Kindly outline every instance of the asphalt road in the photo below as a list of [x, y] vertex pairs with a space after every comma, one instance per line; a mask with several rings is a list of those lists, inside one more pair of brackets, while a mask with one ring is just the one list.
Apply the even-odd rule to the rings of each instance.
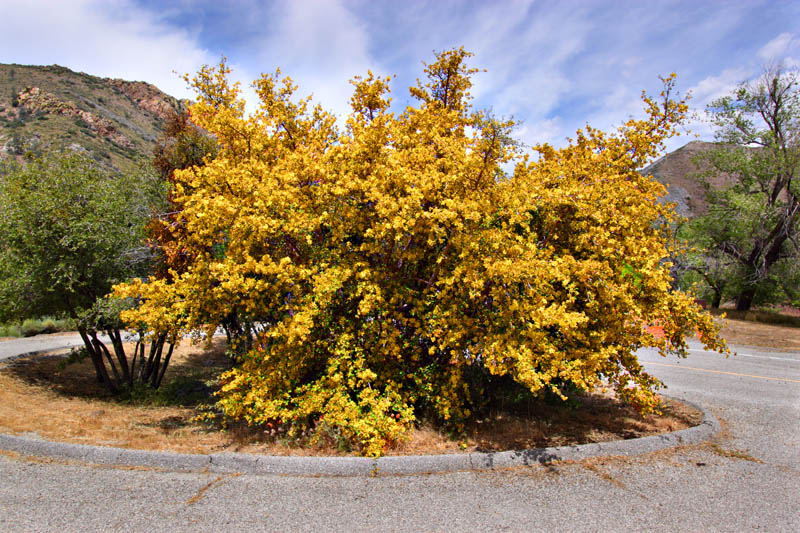
[[723, 423], [723, 431], [713, 442], [628, 458], [608, 457], [568, 464], [526, 467], [514, 470], [368, 478], [356, 478], [195, 473], [103, 467], [0, 453], [0, 531], [233, 531], [246, 529], [258, 531], [340, 530], [345, 531], [632, 531], [800, 531], [800, 354], [736, 347], [740, 354], [729, 359], [697, 350], [687, 360], [665, 359], [645, 350], [639, 355], [648, 369], [667, 383], [669, 395], [690, 400], [711, 410]]
[[[76, 333], [57, 333], [59, 334], [38, 335], [33, 337], [12, 339], [0, 341], [0, 360], [11, 358], [19, 354], [26, 353], [34, 353], [43, 352], [80, 346], [83, 344], [81, 337]], [[104, 341], [106, 337], [100, 336]]]

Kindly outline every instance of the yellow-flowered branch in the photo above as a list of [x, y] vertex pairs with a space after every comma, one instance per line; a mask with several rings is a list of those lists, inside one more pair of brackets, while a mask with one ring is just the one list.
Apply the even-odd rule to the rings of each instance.
[[[200, 98], [190, 111], [195, 124], [216, 136], [221, 151], [205, 165], [175, 172], [174, 200], [179, 208], [180, 247], [192, 260], [186, 270], [167, 277], [117, 286], [116, 294], [141, 297], [142, 306], [125, 314], [125, 319], [161, 331], [214, 330], [232, 316], [255, 327], [257, 335], [235, 368], [224, 375], [218, 404], [228, 416], [254, 424], [283, 423], [332, 432], [356, 444], [367, 455], [379, 455], [391, 443], [402, 439], [423, 409], [457, 425], [469, 417], [475, 389], [468, 386], [467, 373], [510, 377], [535, 393], [570, 386], [588, 390], [603, 381], [645, 413], [657, 406], [658, 380], [644, 372], [633, 351], [646, 345], [686, 355], [685, 337], [699, 331], [708, 348], [726, 350], [711, 317], [694, 304], [693, 296], [671, 289], [667, 225], [674, 217], [671, 209], [655, 202], [665, 188], [637, 171], [656, 155], [687, 111], [686, 103], [670, 98], [671, 76], [659, 101], [643, 96], [646, 118], [628, 121], [610, 135], [587, 126], [563, 150], [540, 144], [525, 156], [510, 136], [512, 124], [471, 108], [469, 54], [462, 49], [443, 52], [426, 69], [428, 81], [410, 89], [419, 104], [395, 115], [389, 108], [389, 80], [370, 75], [353, 80], [352, 112], [340, 132], [333, 116], [294, 97], [295, 86], [278, 71], [255, 82], [261, 105], [248, 117], [237, 86], [228, 83], [226, 64], [202, 69], [193, 82]], [[665, 337], [656, 339], [644, 326], [658, 322]]]

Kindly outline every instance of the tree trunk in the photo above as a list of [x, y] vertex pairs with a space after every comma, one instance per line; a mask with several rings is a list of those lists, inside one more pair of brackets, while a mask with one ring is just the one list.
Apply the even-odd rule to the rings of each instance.
[[754, 285], [749, 285], [738, 295], [736, 303], [736, 311], [749, 311], [752, 305], [754, 298], [756, 289]]
[[116, 329], [108, 329], [107, 333], [111, 340], [114, 348], [115, 354], [121, 369], [122, 374], [122, 378], [127, 385], [131, 386], [133, 382], [127, 358], [122, 340], [120, 331]]
[[720, 290], [714, 289], [714, 294], [712, 299], [711, 304], [712, 309], [719, 309], [721, 303], [722, 293]]
[[115, 377], [114, 381], [112, 381], [112, 392], [118, 392], [118, 384], [122, 384], [121, 376], [117, 369], [109, 351], [103, 342], [98, 339], [96, 332], [92, 332], [92, 340], [95, 346], [97, 352], [105, 355]]
[[155, 382], [154, 388], [159, 388], [163, 379], [164, 375], [166, 371], [175, 346], [174, 343], [170, 343], [169, 349], [162, 366], [161, 370], [157, 379]]
[[79, 328], [79, 333], [89, 354], [95, 368], [97, 380], [109, 391], [113, 393], [117, 393], [117, 389], [114, 383], [111, 379], [105, 366], [102, 352], [94, 344], [86, 329]]

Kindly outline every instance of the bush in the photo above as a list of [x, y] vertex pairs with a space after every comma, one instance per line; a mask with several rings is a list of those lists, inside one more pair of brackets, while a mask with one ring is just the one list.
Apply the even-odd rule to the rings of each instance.
[[[338, 443], [345, 440], [366, 455], [379, 455], [393, 442], [401, 440], [418, 417], [428, 412], [457, 431], [482, 404], [481, 390], [493, 389], [500, 398], [504, 379], [518, 389], [505, 396], [512, 404], [549, 393], [562, 399], [607, 380], [620, 396], [645, 412], [656, 408], [658, 380], [644, 371], [634, 354], [642, 345], [687, 354], [686, 336], [699, 329], [709, 348], [724, 349], [712, 319], [693, 302], [694, 296], [671, 290], [667, 222], [672, 213], [655, 201], [665, 188], [638, 173], [683, 116], [687, 105], [669, 99], [669, 80], [661, 104], [646, 98], [647, 120], [630, 120], [613, 136], [589, 128], [564, 150], [538, 145], [533, 158], [521, 158], [510, 134], [512, 123], [469, 108], [470, 74], [463, 49], [440, 54], [426, 70], [430, 82], [410, 89], [419, 104], [396, 116], [388, 110], [388, 80], [370, 77], [354, 80], [353, 110], [344, 132], [337, 131], [335, 117], [292, 100], [293, 84], [277, 74], [259, 79], [260, 115], [247, 119], [236, 89], [227, 83], [227, 66], [202, 69], [194, 81], [200, 95], [190, 114], [199, 126], [216, 136], [222, 148], [212, 162], [174, 173], [177, 217], [170, 223], [187, 268], [178, 275], [117, 286], [117, 296], [142, 297], [142, 306], [122, 314], [130, 324], [147, 323], [151, 329], [204, 329], [210, 334], [221, 324], [248, 325], [239, 367], [223, 375], [218, 405], [230, 417], [256, 425], [279, 424], [291, 427], [290, 436], [318, 431]], [[654, 338], [643, 326], [658, 321], [666, 338]], [[512, 176], [502, 169], [516, 161]]]
[[149, 384], [137, 382], [125, 390], [120, 397], [121, 400], [137, 405], [162, 406], [174, 406], [178, 407], [189, 406], [195, 406], [212, 399], [212, 389], [204, 382], [190, 376], [179, 376], [156, 389]]
[[58, 370], [62, 371], [70, 365], [78, 363], [84, 360], [90, 356], [89, 351], [84, 347], [80, 347], [76, 348], [72, 348], [69, 353], [67, 357], [59, 362], [57, 366]]
[[27, 319], [22, 323], [21, 328], [22, 335], [26, 337], [33, 336], [40, 334], [43, 330], [43, 325], [41, 321], [34, 319]]
[[77, 321], [71, 318], [65, 318], [61, 319], [55, 320], [56, 331], [61, 332], [74, 331], [78, 330]]
[[21, 337], [22, 333], [18, 325], [0, 325], [0, 337]]
[[51, 317], [46, 317], [39, 319], [25, 319], [22, 324], [10, 324], [0, 325], [0, 337], [10, 337], [31, 336], [46, 333], [51, 333], [75, 331], [77, 327], [75, 320], [67, 318], [61, 319], [55, 319]]
[[41, 333], [55, 333], [59, 331], [56, 321], [51, 318], [44, 318], [41, 323]]

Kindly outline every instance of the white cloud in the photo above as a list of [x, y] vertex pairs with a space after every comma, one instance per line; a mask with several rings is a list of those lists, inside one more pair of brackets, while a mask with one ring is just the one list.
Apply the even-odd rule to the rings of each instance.
[[563, 127], [562, 120], [558, 117], [541, 120], [533, 122], [523, 122], [514, 132], [514, 136], [528, 146], [546, 143], [557, 146], [563, 144], [565, 136], [563, 132]]
[[[721, 11], [715, 6], [687, 1], [679, 5], [629, 1], [607, 4], [574, 0], [548, 4], [534, 0], [480, 2], [435, 0], [398, 3], [367, 0], [308, 0], [289, 2], [237, 0], [234, 7], [214, 0], [176, 0], [164, 8], [155, 0], [0, 0], [4, 30], [0, 35], [0, 62], [58, 64], [97, 75], [145, 80], [178, 97], [192, 96], [174, 71], [194, 73], [202, 63], [214, 64], [225, 53], [252, 111], [257, 104], [250, 83], [262, 72], [272, 72], [278, 66], [299, 85], [298, 97], [313, 93], [316, 101], [341, 117], [349, 112], [350, 78], [372, 69], [377, 75], [399, 74], [392, 86], [397, 110], [409, 101], [405, 88], [422, 75], [420, 61], [432, 62], [431, 50], [447, 50], [461, 45], [476, 54], [469, 64], [489, 70], [473, 77], [476, 108], [491, 107], [498, 116], [513, 116], [524, 123], [516, 134], [528, 144], [544, 141], [559, 145], [587, 122], [605, 130], [641, 114], [640, 90], [659, 93], [657, 75], [677, 71], [679, 87], [693, 86], [692, 106], [697, 110], [757, 73], [757, 61], [781, 58], [787, 66], [800, 66], [798, 35], [791, 26], [788, 8], [755, 23], [752, 5], [733, 5]], [[711, 135], [707, 124], [696, 123], [703, 136]]]
[[364, 23], [351, 13], [343, 3], [337, 1], [315, 0], [287, 3], [271, 14], [276, 18], [269, 25], [272, 30], [250, 42], [248, 47], [262, 65], [267, 65], [263, 70], [273, 72], [275, 67], [280, 67], [283, 75], [288, 75], [299, 87], [296, 95], [304, 97], [313, 92], [315, 102], [340, 116], [348, 114], [352, 87], [348, 81], [357, 75], [365, 75], [370, 68], [377, 74], [384, 74], [378, 62], [368, 54], [369, 32]]
[[515, 3], [513, 13], [493, 7], [477, 11], [474, 24], [466, 25], [475, 29], [463, 35], [466, 48], [476, 51], [476, 64], [487, 69], [489, 73], [476, 76], [474, 95], [489, 101], [503, 112], [517, 115], [523, 112], [532, 119], [544, 118], [551, 113], [574, 88], [574, 77], [569, 71], [569, 62], [584, 49], [591, 24], [578, 9], [557, 6], [531, 14], [531, 3]]
[[796, 60], [788, 55], [800, 49], [800, 39], [793, 33], [785, 32], [780, 34], [758, 50], [758, 57], [765, 62], [781, 62], [782, 60], [787, 63], [796, 64]]
[[748, 79], [752, 73], [742, 66], [723, 70], [719, 75], [706, 77], [690, 89], [692, 96], [692, 105], [696, 108], [705, 108], [708, 104], [714, 100], [729, 94], [740, 84]]
[[202, 63], [214, 62], [216, 58], [199, 44], [196, 36], [189, 30], [168, 25], [151, 12], [138, 7], [128, 0], [80, 0], [69, 2], [58, 2], [35, 0], [4, 0], [0, 5], [0, 20], [4, 21], [0, 39], [0, 61], [27, 64], [57, 64], [95, 75], [147, 81], [156, 85], [162, 90], [177, 97], [190, 97], [191, 93], [176, 73], [195, 72]]

